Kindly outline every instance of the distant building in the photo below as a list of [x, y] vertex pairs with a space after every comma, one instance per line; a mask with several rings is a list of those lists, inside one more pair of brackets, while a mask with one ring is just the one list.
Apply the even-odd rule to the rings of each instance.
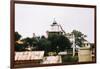
[[60, 27], [60, 26], [55, 20], [55, 18], [51, 26], [51, 29], [47, 31], [47, 35], [49, 36], [56, 35], [62, 35], [63, 33], [63, 32]]
[[62, 63], [62, 60], [61, 56], [46, 56], [48, 57], [44, 57], [42, 64], [56, 64], [54, 63], [58, 64], [56, 63]]
[[59, 52], [58, 55], [67, 55], [67, 54], [66, 50], [65, 52]]
[[90, 48], [91, 47], [89, 42], [86, 40], [84, 40], [83, 43], [83, 47], [87, 47]]
[[54, 20], [51, 26], [51, 27], [47, 32], [48, 37], [49, 36], [56, 35], [63, 35], [67, 37], [72, 43], [75, 38], [73, 35], [74, 34], [66, 33], [65, 31], [60, 24], [57, 23], [55, 19]]
[[[16, 64], [23, 63], [23, 64], [27, 62], [28, 64], [28, 62], [31, 63], [35, 64], [40, 63], [42, 62], [44, 55], [44, 51], [24, 51], [22, 52], [15, 52], [15, 62]], [[30, 60], [31, 60], [31, 61], [30, 62]]]

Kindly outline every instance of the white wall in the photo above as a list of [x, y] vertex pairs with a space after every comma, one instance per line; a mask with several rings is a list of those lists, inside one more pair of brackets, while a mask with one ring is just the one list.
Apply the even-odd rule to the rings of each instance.
[[[10, 0], [0, 0], [0, 69], [9, 69], [10, 65]], [[97, 43], [98, 41], [97, 46], [98, 44], [97, 55], [98, 55], [97, 58], [97, 64], [91, 64], [77, 65], [70, 65], [66, 66], [68, 65], [63, 66], [59, 66], [45, 67], [33, 68], [36, 69], [98, 69], [100, 66], [99, 67], [100, 63], [100, 53], [99, 55], [100, 49], [99, 51], [100, 47], [100, 41], [99, 43], [100, 39], [96, 39], [98, 40]], [[73, 3], [78, 4], [84, 4], [97, 5], [97, 10], [98, 8], [97, 12], [100, 12], [100, 3], [99, 5], [100, 1], [100, 0], [96, 1], [98, 0], [37, 0], [40, 1], [46, 1], [51, 2], [66, 3], [70, 3], [75, 4]], [[98, 16], [97, 21], [98, 19], [97, 23], [98, 21], [97, 28], [100, 29], [100, 22], [99, 24], [100, 20], [99, 21], [100, 15], [99, 17], [100, 13], [98, 13], [97, 18]], [[100, 35], [99, 29], [97, 32], [98, 32], [98, 35]], [[100, 38], [100, 36], [97, 37]], [[33, 69], [32, 67], [31, 69]]]

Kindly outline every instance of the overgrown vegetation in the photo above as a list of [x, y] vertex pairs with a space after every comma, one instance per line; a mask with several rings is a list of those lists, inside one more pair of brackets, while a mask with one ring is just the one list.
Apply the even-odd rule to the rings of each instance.
[[[44, 37], [46, 36], [38, 37], [34, 37], [30, 38], [28, 37], [23, 39], [19, 39], [21, 38], [21, 35], [17, 32], [14, 32], [18, 34], [15, 34], [15, 40], [16, 38], [15, 45], [15, 50], [18, 51], [22, 51], [20, 50], [25, 51], [27, 51], [29, 47], [30, 48], [31, 48], [32, 51], [39, 50], [43, 50], [48, 53], [49, 52], [54, 52], [58, 53], [58, 52], [66, 50], [71, 48], [71, 44], [68, 38], [63, 35], [53, 35], [47, 38]], [[23, 43], [21, 44], [17, 43], [17, 41], [19, 41]]]
[[[66, 36], [62, 35], [55, 35], [49, 36], [46, 38], [45, 36], [41, 36], [40, 38], [40, 36], [32, 37], [33, 38], [28, 37], [21, 39], [22, 36], [21, 35], [19, 32], [15, 32], [15, 50], [18, 51], [26, 51], [30, 50], [33, 51], [44, 50], [46, 54], [44, 55], [48, 55], [49, 52], [56, 52], [57, 53], [63, 51], [67, 51], [71, 49], [71, 44], [72, 44], [68, 38]], [[76, 30], [74, 30], [70, 33], [73, 34], [74, 34], [75, 38], [75, 44], [79, 46], [82, 46], [82, 41], [86, 40], [83, 38], [87, 36], [85, 35], [81, 32]], [[67, 57], [65, 58], [71, 58], [69, 57], [71, 56]], [[20, 43], [17, 42], [20, 41]]]
[[67, 56], [62, 56], [62, 63], [71, 62], [78, 62], [78, 56], [66, 55]]

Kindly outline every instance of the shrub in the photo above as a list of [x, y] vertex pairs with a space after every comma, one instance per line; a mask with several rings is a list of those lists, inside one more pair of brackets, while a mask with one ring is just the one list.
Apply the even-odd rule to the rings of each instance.
[[77, 56], [65, 55], [67, 56], [62, 56], [62, 61], [63, 63], [68, 62], [78, 62], [78, 56]]

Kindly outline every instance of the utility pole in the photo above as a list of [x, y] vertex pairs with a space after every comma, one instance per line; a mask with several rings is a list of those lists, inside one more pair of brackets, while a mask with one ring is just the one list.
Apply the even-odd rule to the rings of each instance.
[[72, 44], [73, 52], [73, 56], [75, 56], [75, 38], [74, 34], [72, 34], [72, 38], [73, 46]]

